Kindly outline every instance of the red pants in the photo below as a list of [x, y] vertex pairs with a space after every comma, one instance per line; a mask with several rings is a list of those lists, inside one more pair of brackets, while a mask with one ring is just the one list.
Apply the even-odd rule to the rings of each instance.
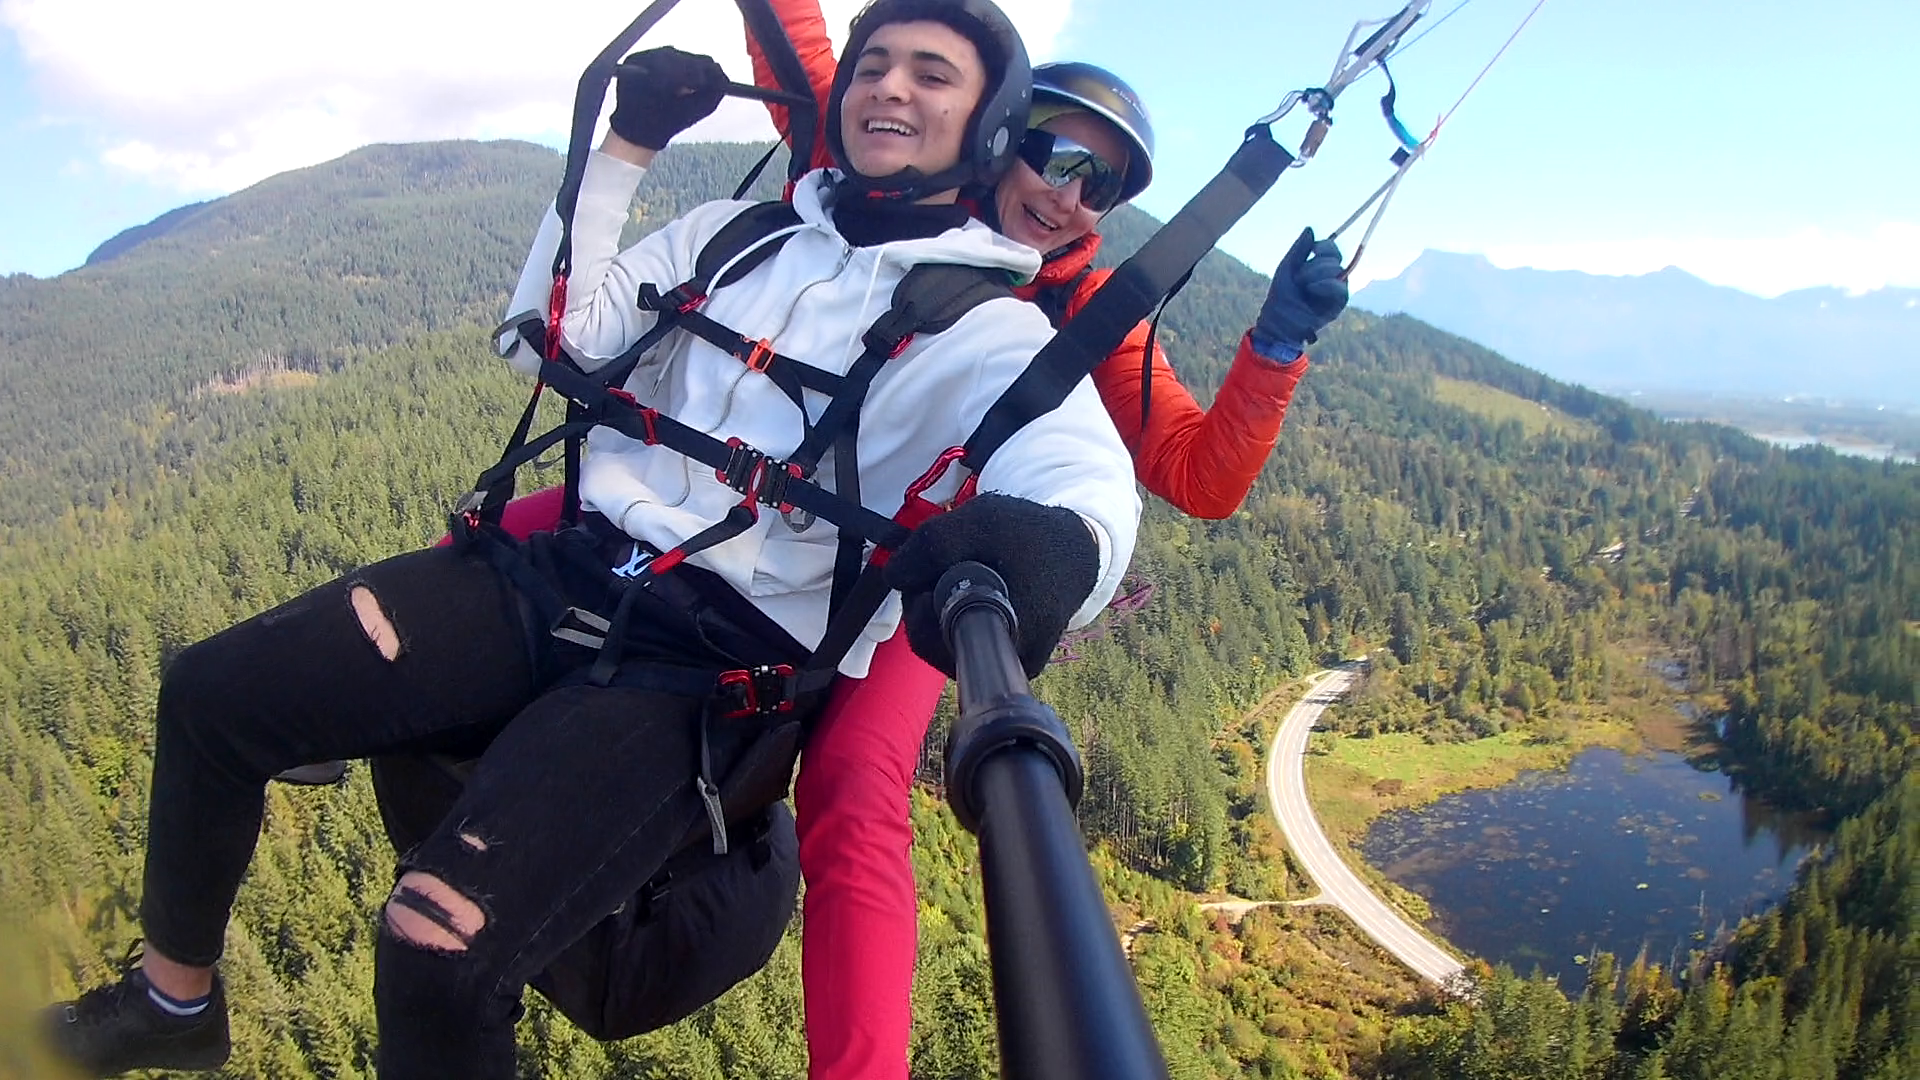
[[917, 941], [917, 905], [910, 850], [909, 792], [923, 739], [947, 679], [912, 653], [903, 631], [878, 648], [867, 679], [838, 679], [804, 751], [795, 792], [802, 873], [807, 884], [803, 913], [803, 984], [811, 1080], [905, 1080], [908, 1074], [912, 983]]
[[[903, 631], [877, 649], [867, 679], [837, 679], [807, 744], [795, 789], [801, 868], [807, 884], [803, 913], [803, 984], [811, 1080], [907, 1080], [911, 1017], [911, 990], [917, 946], [916, 888], [910, 857], [909, 792], [922, 742], [947, 679], [912, 653]], [[501, 525], [516, 537], [554, 526], [561, 514], [562, 492], [554, 487], [515, 499], [505, 509]]]

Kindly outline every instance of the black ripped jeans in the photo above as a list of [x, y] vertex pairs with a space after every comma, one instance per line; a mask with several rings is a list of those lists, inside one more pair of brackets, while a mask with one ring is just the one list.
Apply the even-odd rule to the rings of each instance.
[[[701, 703], [648, 690], [572, 684], [549, 690], [555, 665], [531, 658], [520, 599], [482, 555], [442, 548], [392, 558], [331, 582], [185, 650], [166, 671], [160, 693], [142, 917], [150, 947], [179, 962], [210, 966], [221, 954], [225, 926], [260, 830], [266, 781], [285, 768], [320, 761], [419, 751], [481, 756], [465, 792], [436, 832], [403, 858], [402, 869], [430, 873], [479, 906], [486, 921], [463, 951], [436, 951], [381, 934], [375, 959], [381, 1077], [514, 1077], [514, 1027], [524, 983], [644, 884], [706, 814], [695, 786]], [[627, 656], [717, 669], [794, 660], [791, 639], [739, 656], [761, 638], [734, 634], [723, 655], [688, 615], [647, 593], [633, 614], [639, 643]], [[359, 586], [369, 591], [398, 635], [398, 653], [388, 660], [369, 637], [351, 599]], [[750, 737], [749, 722], [714, 722], [710, 741], [719, 771]], [[592, 660], [590, 651], [571, 645], [577, 663]]]

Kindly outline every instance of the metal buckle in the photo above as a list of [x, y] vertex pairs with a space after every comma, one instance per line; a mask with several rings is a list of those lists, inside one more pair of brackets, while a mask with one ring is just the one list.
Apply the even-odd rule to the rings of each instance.
[[794, 509], [793, 505], [785, 500], [785, 493], [789, 482], [803, 478], [802, 470], [798, 464], [763, 458], [756, 466], [756, 474], [750, 481], [753, 497], [764, 505], [776, 508], [782, 514], [788, 514]]
[[724, 466], [715, 470], [716, 479], [730, 488], [742, 494], [748, 494], [751, 489], [751, 484], [756, 478], [760, 462], [765, 459], [765, 454], [745, 445], [739, 437], [731, 437], [726, 441], [731, 451], [728, 460]]
[[794, 506], [784, 498], [787, 488], [791, 482], [805, 479], [804, 471], [795, 463], [781, 461], [745, 445], [738, 437], [728, 438], [730, 454], [725, 465], [715, 470], [716, 479], [738, 493], [748, 497], [749, 501], [776, 508], [783, 514], [790, 512]]
[[752, 668], [723, 671], [716, 678], [716, 694], [726, 702], [737, 700], [740, 706], [720, 714], [722, 719], [731, 720], [792, 710], [794, 703], [788, 694], [789, 682], [794, 674], [793, 666], [786, 664], [753, 666]]
[[607, 634], [611, 626], [609, 620], [595, 613], [576, 607], [569, 607], [556, 618], [549, 632], [552, 637], [591, 649], [599, 649], [604, 646]]

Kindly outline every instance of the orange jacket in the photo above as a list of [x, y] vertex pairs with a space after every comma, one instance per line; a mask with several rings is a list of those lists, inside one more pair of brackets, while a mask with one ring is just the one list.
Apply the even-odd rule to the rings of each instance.
[[[1092, 374], [1094, 384], [1135, 460], [1137, 479], [1150, 491], [1189, 515], [1205, 518], [1226, 518], [1239, 508], [1273, 448], [1296, 384], [1309, 366], [1305, 356], [1285, 365], [1258, 355], [1245, 334], [1211, 410], [1203, 410], [1180, 381], [1156, 343], [1153, 352], [1148, 430], [1143, 435], [1140, 412], [1140, 385], [1148, 325], [1142, 321]], [[813, 167], [833, 165], [825, 137], [826, 109], [837, 64], [818, 0], [770, 0], [802, 63], [820, 106]], [[1043, 289], [1074, 288], [1064, 310], [1070, 319], [1112, 274], [1107, 268], [1082, 275], [1101, 243], [1095, 232], [1047, 258], [1033, 282], [1014, 291], [1030, 301]], [[746, 41], [758, 86], [778, 87], [771, 68], [749, 31]], [[790, 133], [789, 109], [769, 103], [769, 113], [784, 138]]]

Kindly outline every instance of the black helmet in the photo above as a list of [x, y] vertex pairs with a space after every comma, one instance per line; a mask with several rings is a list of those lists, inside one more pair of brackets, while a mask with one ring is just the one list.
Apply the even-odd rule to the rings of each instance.
[[[1007, 16], [990, 0], [873, 0], [853, 21], [846, 46], [839, 61], [829, 101], [826, 129], [828, 146], [836, 164], [856, 187], [872, 193], [907, 199], [915, 199], [971, 184], [993, 185], [1013, 161], [1021, 133], [1025, 132], [1032, 95], [1032, 70], [1023, 42]], [[867, 177], [856, 172], [847, 156], [841, 132], [842, 105], [867, 39], [881, 26], [914, 21], [938, 22], [959, 32], [973, 42], [987, 70], [987, 84], [966, 128], [959, 161], [953, 167], [930, 176], [910, 167], [887, 177]]]
[[1130, 144], [1130, 155], [1121, 195], [1123, 201], [1132, 199], [1147, 187], [1152, 178], [1153, 132], [1147, 112], [1137, 93], [1125, 82], [1104, 68], [1087, 63], [1061, 62], [1041, 65], [1033, 70], [1033, 94], [1036, 103], [1064, 104], [1081, 108], [1114, 123]]

